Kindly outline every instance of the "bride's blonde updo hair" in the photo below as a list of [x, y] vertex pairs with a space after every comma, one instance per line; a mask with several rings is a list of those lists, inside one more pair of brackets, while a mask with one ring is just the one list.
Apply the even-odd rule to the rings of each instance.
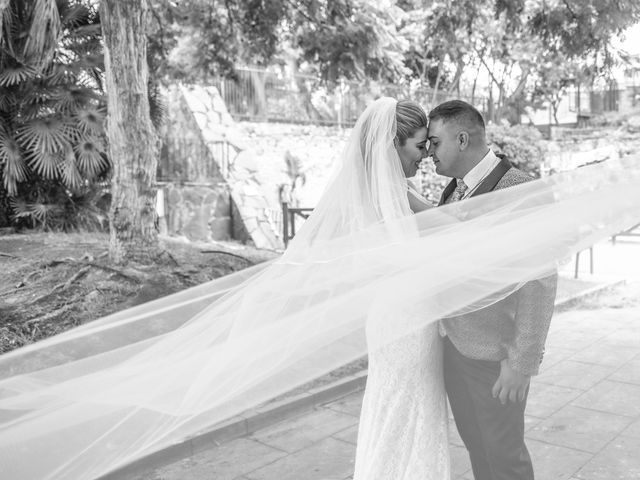
[[427, 116], [423, 108], [416, 102], [409, 100], [399, 100], [396, 105], [396, 141], [398, 146], [404, 146], [407, 139], [413, 136], [419, 129], [428, 125]]

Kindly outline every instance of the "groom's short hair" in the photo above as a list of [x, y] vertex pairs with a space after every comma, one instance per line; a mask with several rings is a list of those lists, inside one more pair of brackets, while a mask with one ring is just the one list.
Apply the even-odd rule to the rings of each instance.
[[451, 100], [442, 103], [431, 110], [428, 116], [430, 122], [441, 120], [446, 123], [452, 120], [462, 125], [470, 127], [480, 127], [483, 132], [485, 129], [485, 123], [482, 114], [472, 105], [461, 100]]

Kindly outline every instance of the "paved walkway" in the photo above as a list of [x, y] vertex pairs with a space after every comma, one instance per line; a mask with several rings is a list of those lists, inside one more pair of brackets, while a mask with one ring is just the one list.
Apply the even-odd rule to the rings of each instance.
[[[526, 436], [538, 479], [595, 480], [640, 480], [640, 306], [640, 302], [623, 296], [640, 294], [640, 242], [620, 242], [616, 245], [602, 244], [595, 247], [595, 277], [583, 272], [588, 271], [588, 254], [583, 257], [582, 290], [604, 279], [629, 278], [632, 286], [601, 301], [606, 307], [566, 311], [555, 316], [548, 337], [546, 353], [540, 375], [533, 378], [526, 414]], [[352, 475], [358, 421], [362, 392], [356, 392], [301, 415], [155, 470], [139, 478], [146, 480], [344, 480]], [[452, 423], [451, 453], [455, 480], [473, 480], [466, 451]], [[576, 286], [566, 279], [573, 276], [573, 261], [562, 268], [568, 290]]]

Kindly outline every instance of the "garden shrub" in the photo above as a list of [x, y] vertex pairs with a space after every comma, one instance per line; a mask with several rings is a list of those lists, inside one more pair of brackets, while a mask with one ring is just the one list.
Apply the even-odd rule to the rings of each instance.
[[487, 140], [490, 146], [496, 153], [503, 154], [514, 166], [536, 178], [540, 177], [540, 166], [544, 159], [545, 145], [545, 141], [540, 131], [534, 127], [523, 125], [515, 125], [513, 126], [492, 124], [487, 127]]

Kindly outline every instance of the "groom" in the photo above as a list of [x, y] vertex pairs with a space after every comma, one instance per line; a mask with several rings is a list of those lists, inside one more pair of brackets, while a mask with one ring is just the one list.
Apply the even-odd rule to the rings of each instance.
[[[475, 480], [534, 480], [530, 456], [524, 441], [524, 413], [531, 375], [537, 375], [554, 306], [557, 277], [553, 275], [529, 282], [499, 302], [478, 311], [440, 321], [440, 332], [444, 337], [444, 370], [445, 386], [458, 431], [469, 452]], [[440, 205], [446, 204], [532, 180], [527, 174], [515, 168], [505, 159], [497, 157], [487, 145], [483, 116], [471, 105], [458, 99], [441, 104], [429, 113], [428, 139], [430, 143], [428, 154], [433, 160], [437, 174], [453, 178], [442, 194]]]

